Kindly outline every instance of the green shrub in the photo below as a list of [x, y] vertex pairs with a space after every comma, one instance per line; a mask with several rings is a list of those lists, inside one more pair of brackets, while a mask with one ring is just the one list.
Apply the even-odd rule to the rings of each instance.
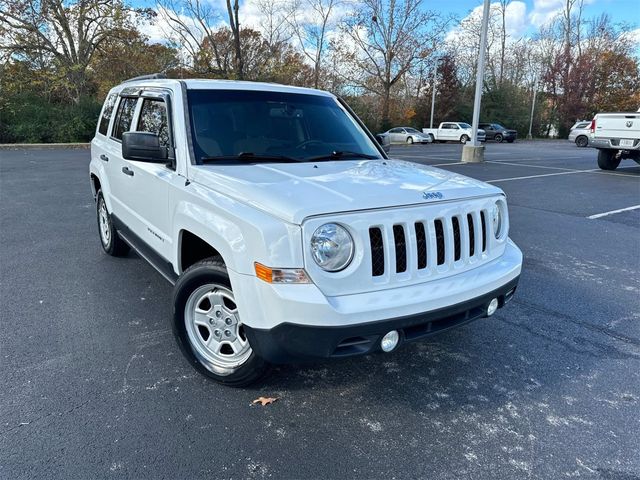
[[0, 107], [0, 143], [50, 143], [83, 142], [90, 141], [94, 134], [101, 105], [93, 99], [89, 98], [82, 99], [78, 104], [60, 105], [49, 103], [46, 99], [30, 94], [20, 94], [9, 98], [4, 98]]

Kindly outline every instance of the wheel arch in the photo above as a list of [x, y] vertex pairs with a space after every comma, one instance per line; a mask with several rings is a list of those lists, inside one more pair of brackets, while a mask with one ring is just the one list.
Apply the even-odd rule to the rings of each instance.
[[207, 258], [214, 257], [218, 257], [226, 264], [224, 258], [216, 248], [199, 235], [193, 233], [187, 229], [180, 229], [178, 239], [178, 252], [177, 256], [179, 273], [181, 273], [192, 265]]

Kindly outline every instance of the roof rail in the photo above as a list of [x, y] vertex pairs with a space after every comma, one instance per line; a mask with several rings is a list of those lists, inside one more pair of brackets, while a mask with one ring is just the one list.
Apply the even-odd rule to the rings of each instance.
[[151, 74], [134, 77], [126, 80], [122, 83], [126, 83], [140, 80], [161, 79], [166, 79], [167, 77], [165, 73], [153, 73], [155, 74]]

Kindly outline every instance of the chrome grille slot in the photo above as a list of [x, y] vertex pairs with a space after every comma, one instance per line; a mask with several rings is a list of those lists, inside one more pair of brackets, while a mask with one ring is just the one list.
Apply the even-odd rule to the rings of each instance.
[[475, 231], [474, 226], [473, 217], [471, 214], [467, 214], [467, 221], [469, 232], [469, 257], [473, 257], [475, 252]]
[[482, 230], [482, 252], [486, 252], [487, 242], [487, 232], [485, 215], [485, 211], [483, 209], [480, 213], [481, 218]]
[[427, 241], [426, 237], [424, 224], [420, 222], [416, 222], [414, 225], [415, 227], [417, 250], [417, 268], [420, 270], [426, 268], [427, 264]]
[[434, 224], [436, 235], [437, 262], [437, 265], [443, 265], [445, 262], [445, 245], [444, 230], [442, 221], [438, 219], [439, 220], [435, 220]]
[[403, 225], [394, 225], [393, 229], [395, 248], [396, 269], [396, 273], [404, 273], [407, 269], [407, 250], [406, 239]]
[[452, 218], [452, 223], [454, 243], [454, 261], [459, 261], [461, 257], [461, 242], [460, 223], [457, 216]]
[[371, 251], [372, 277], [383, 276], [385, 269], [385, 259], [383, 238], [381, 229], [377, 227], [371, 227], [369, 232]]

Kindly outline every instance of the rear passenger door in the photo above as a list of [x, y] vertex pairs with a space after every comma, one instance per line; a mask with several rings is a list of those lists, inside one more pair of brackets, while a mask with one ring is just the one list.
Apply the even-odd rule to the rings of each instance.
[[110, 195], [112, 214], [116, 217], [116, 221], [120, 221], [126, 225], [132, 225], [135, 219], [128, 202], [127, 196], [132, 186], [132, 180], [122, 172], [125, 165], [122, 155], [122, 150], [121, 146], [123, 133], [131, 129], [134, 115], [138, 104], [138, 97], [134, 97], [120, 96], [115, 112], [115, 117], [109, 134], [109, 138], [105, 145], [105, 157], [108, 158], [107, 163], [107, 168], [109, 175]]

